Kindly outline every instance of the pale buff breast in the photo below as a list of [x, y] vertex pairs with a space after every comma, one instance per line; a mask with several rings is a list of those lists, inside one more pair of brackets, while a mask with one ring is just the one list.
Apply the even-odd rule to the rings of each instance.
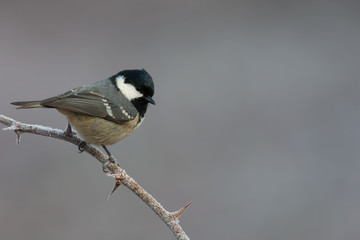
[[97, 145], [111, 145], [116, 143], [120, 141], [134, 131], [138, 122], [139, 118], [139, 114], [132, 120], [128, 122], [122, 124], [118, 124], [98, 117], [94, 117], [80, 114], [72, 112], [65, 110], [57, 109], [67, 117], [71, 125], [75, 128], [77, 132], [87, 143]]

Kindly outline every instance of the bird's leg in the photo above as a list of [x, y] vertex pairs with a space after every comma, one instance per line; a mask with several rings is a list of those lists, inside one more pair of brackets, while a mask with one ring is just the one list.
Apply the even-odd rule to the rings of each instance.
[[105, 145], [102, 145], [102, 146], [107, 154], [108, 154], [109, 158], [103, 163], [103, 171], [106, 173], [110, 172], [109, 171], [108, 165], [111, 163], [115, 163], [115, 159], [114, 158], [110, 152]]
[[78, 145], [78, 147], [79, 153], [80, 153], [84, 152], [84, 148], [87, 143], [85, 141], [81, 141]]

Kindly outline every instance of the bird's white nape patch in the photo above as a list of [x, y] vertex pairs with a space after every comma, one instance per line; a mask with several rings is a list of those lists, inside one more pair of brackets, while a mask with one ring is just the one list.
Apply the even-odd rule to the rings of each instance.
[[125, 77], [120, 75], [116, 79], [116, 84], [117, 86], [124, 95], [128, 100], [131, 100], [142, 97], [143, 95], [143, 94], [136, 90], [136, 89], [133, 85], [126, 83], [125, 82]]

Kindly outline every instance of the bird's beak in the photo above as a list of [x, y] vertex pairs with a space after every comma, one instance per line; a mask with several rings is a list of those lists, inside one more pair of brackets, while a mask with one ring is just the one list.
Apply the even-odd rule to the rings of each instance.
[[156, 105], [155, 101], [150, 97], [145, 97], [146, 100], [150, 103], [154, 105]]

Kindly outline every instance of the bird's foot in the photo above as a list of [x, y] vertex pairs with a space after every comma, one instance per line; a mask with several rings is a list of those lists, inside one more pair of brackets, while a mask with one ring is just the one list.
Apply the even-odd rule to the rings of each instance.
[[103, 163], [102, 168], [103, 166], [103, 170], [106, 174], [107, 173], [113, 172], [112, 171], [110, 167], [112, 164], [116, 164], [114, 157], [111, 154], [108, 159], [104, 162]]
[[87, 143], [85, 141], [81, 141], [78, 145], [78, 147], [79, 153], [80, 153], [84, 152], [84, 148]]

